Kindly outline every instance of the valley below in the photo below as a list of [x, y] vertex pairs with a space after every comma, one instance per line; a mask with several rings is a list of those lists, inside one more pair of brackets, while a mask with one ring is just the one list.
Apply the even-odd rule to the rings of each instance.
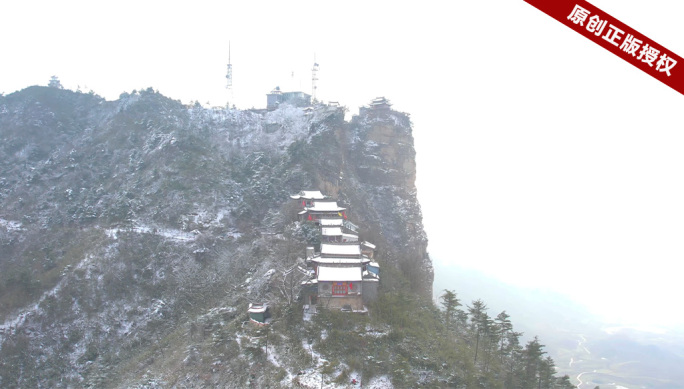
[[559, 375], [568, 374], [579, 389], [592, 389], [599, 385], [601, 389], [673, 388], [684, 388], [684, 372], [681, 368], [684, 364], [684, 332], [675, 330], [648, 330], [617, 326], [603, 321], [578, 304], [563, 296], [546, 291], [522, 288], [506, 284], [478, 271], [454, 265], [446, 265], [435, 260], [435, 296], [446, 288], [455, 289], [463, 300], [468, 302], [476, 298], [482, 298], [494, 310], [505, 308], [528, 338], [538, 334], [556, 362], [556, 368]]

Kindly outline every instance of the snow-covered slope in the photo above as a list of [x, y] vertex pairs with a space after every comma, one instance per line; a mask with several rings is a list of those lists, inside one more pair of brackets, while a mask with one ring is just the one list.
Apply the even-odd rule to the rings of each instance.
[[[330, 387], [347, 385], [339, 378], [346, 364], [312, 365], [312, 353], [322, 353], [317, 319], [303, 325], [301, 305], [288, 305], [282, 295], [283, 269], [302, 259], [311, 231], [296, 221], [296, 208], [287, 195], [306, 189], [321, 190], [339, 199], [362, 228], [361, 235], [377, 244], [383, 265], [409, 280], [413, 291], [430, 296], [432, 275], [415, 187], [415, 165], [410, 123], [406, 115], [396, 112], [344, 122], [344, 108], [319, 105], [311, 113], [286, 105], [270, 113], [186, 107], [151, 90], [123, 94], [118, 101], [105, 101], [97, 96], [53, 88], [32, 87], [0, 98], [0, 324], [0, 387], [288, 387], [319, 370]], [[249, 301], [272, 301], [276, 319], [269, 339], [269, 358], [262, 358], [267, 334], [244, 323]], [[389, 378], [379, 371], [362, 379], [378, 387], [389, 387]], [[311, 346], [307, 351], [301, 339], [312, 335]]]

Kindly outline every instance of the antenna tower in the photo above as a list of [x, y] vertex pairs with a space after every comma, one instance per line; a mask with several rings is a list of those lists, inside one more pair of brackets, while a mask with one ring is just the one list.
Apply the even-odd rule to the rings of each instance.
[[[233, 82], [233, 76], [231, 60], [230, 55], [230, 40], [229, 42], [229, 60], [227, 66], [227, 70], [226, 77], [227, 81], [226, 88], [228, 89], [229, 93], [229, 99], [232, 100], [233, 96], [232, 90]], [[228, 105], [228, 107], [230, 102], [229, 100]]]
[[317, 102], [316, 96], [317, 86], [318, 77], [317, 74], [319, 69], [319, 65], [316, 61], [316, 57], [314, 53], [314, 62], [312, 70], [312, 102], [315, 103]]

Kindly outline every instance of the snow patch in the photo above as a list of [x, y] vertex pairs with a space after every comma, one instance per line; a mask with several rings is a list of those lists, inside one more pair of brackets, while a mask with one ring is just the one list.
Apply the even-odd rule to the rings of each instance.
[[264, 274], [263, 278], [270, 279], [271, 276], [276, 272], [275, 269], [270, 269]]
[[23, 231], [26, 229], [22, 227], [22, 223], [18, 221], [7, 220], [0, 218], [0, 227], [6, 228], [8, 232], [14, 232]]
[[306, 321], [311, 321], [313, 317], [316, 313], [316, 306], [314, 305], [310, 305], [306, 304], [303, 308], [303, 320]]
[[388, 376], [385, 375], [372, 378], [366, 387], [368, 389], [393, 389], [394, 387], [391, 382]]
[[105, 232], [106, 236], [114, 240], [118, 239], [118, 232], [130, 232], [142, 234], [151, 234], [163, 237], [169, 240], [180, 242], [190, 242], [195, 241], [200, 232], [196, 230], [189, 232], [173, 229], [168, 229], [152, 227], [144, 225], [136, 225], [131, 227], [116, 228], [106, 229]]
[[375, 329], [368, 325], [365, 329], [366, 333], [360, 334], [363, 336], [374, 338], [379, 338], [388, 335], [389, 331], [389, 328], [383, 331], [384, 330]]

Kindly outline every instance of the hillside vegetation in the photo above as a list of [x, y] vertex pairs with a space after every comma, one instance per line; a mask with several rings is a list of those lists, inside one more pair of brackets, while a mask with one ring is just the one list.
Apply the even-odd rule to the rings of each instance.
[[[343, 108], [317, 105], [311, 115], [287, 104], [270, 113], [187, 107], [150, 89], [123, 94], [115, 101], [54, 87], [32, 87], [0, 98], [0, 323], [0, 387], [44, 387], [143, 388], [166, 387], [320, 387], [347, 387], [354, 377], [368, 387], [564, 387], [565, 381], [552, 378], [553, 366], [537, 340], [521, 346], [509, 322], [491, 319], [480, 302], [474, 302], [463, 312], [455, 299], [437, 308], [431, 300], [433, 273], [415, 187], [415, 153], [409, 116], [400, 112], [368, 113], [345, 122]], [[297, 205], [287, 196], [305, 189], [322, 190], [346, 206], [362, 237], [377, 244], [382, 273], [379, 297], [366, 316], [330, 311], [305, 318], [300, 300], [287, 298], [293, 288], [284, 270], [302, 261], [305, 246], [316, 238], [313, 226], [297, 221]], [[247, 322], [246, 308], [253, 301], [266, 301], [273, 307], [273, 324], [259, 328]]]

